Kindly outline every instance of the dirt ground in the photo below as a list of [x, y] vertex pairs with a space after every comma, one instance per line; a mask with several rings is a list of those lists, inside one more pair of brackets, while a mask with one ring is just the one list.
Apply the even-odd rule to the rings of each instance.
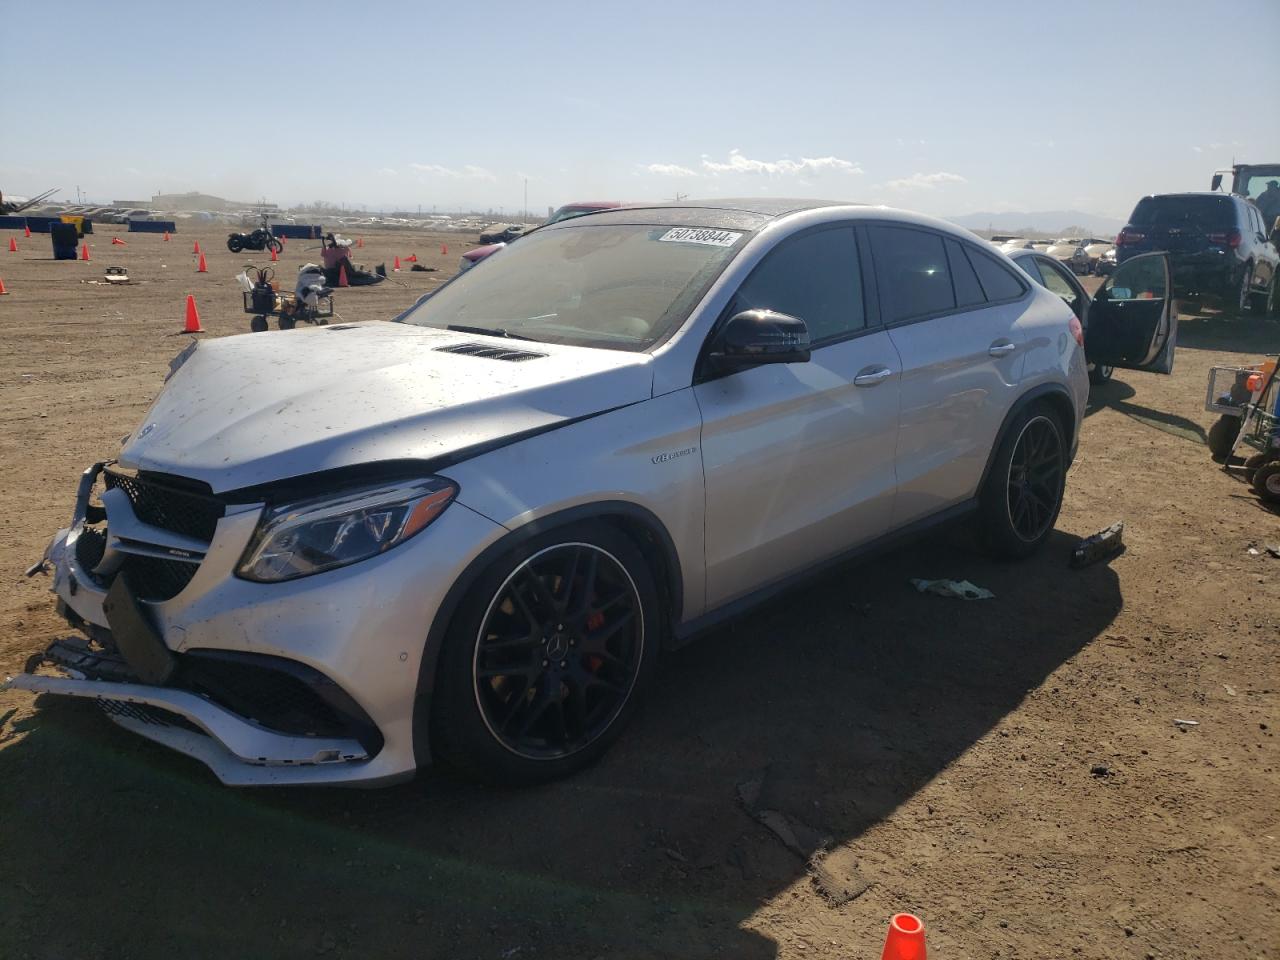
[[[0, 956], [42, 958], [278, 957], [531, 958], [849, 958], [878, 956], [888, 916], [905, 909], [924, 917], [934, 958], [1175, 958], [1280, 956], [1280, 794], [1275, 734], [1280, 693], [1280, 560], [1247, 548], [1280, 541], [1280, 518], [1208, 458], [1202, 405], [1207, 367], [1280, 350], [1280, 325], [1184, 319], [1173, 377], [1123, 372], [1094, 394], [1061, 518], [1048, 548], [1028, 564], [995, 565], [950, 532], [868, 563], [847, 566], [668, 657], [654, 697], [603, 763], [570, 781], [524, 792], [481, 789], [436, 771], [395, 789], [236, 791], [219, 786], [201, 765], [115, 728], [90, 705], [0, 693]], [[224, 230], [185, 228], [170, 241], [99, 226], [89, 264], [51, 262], [48, 237], [0, 239], [0, 393], [0, 673], [18, 671], [27, 657], [63, 633], [46, 580], [21, 576], [70, 513], [77, 474], [137, 425], [177, 350], [185, 295], [194, 293], [208, 337], [248, 330], [232, 276], [248, 258], [227, 253]], [[452, 272], [470, 238], [370, 232], [360, 259], [370, 264], [413, 253], [439, 273], [398, 273], [396, 283], [338, 293], [337, 310], [348, 321], [390, 317]], [[1075, 538], [1124, 519], [1128, 551], [1111, 563], [1076, 572], [1066, 566]], [[908, 577], [964, 577], [995, 591], [995, 600], [968, 603], [914, 594]], [[120, 289], [88, 284], [109, 264], [127, 265], [136, 283]], [[282, 276], [317, 254], [289, 241]], [[205, 248], [210, 273], [195, 274], [192, 240]]]

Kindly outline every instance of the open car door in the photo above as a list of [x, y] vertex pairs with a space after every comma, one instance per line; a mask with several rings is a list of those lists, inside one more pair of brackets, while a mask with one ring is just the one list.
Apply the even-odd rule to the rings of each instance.
[[1176, 339], [1177, 321], [1172, 294], [1171, 272], [1167, 253], [1154, 252], [1135, 257], [1119, 265], [1098, 290], [1090, 304], [1085, 356], [1090, 363], [1168, 374], [1172, 372]]

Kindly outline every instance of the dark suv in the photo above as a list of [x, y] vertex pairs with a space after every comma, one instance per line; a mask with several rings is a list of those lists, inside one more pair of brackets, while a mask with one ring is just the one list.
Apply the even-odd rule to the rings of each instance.
[[1184, 303], [1212, 300], [1228, 312], [1238, 315], [1251, 311], [1257, 314], [1280, 311], [1275, 288], [1280, 256], [1256, 207], [1242, 197], [1217, 193], [1187, 193], [1145, 196], [1138, 203], [1116, 240], [1117, 264], [1145, 252], [1166, 251], [1171, 255], [1174, 293]]

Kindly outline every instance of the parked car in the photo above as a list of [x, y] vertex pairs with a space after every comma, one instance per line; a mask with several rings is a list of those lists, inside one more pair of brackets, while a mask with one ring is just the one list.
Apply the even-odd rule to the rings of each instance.
[[507, 243], [522, 235], [526, 230], [526, 226], [522, 224], [491, 224], [481, 231], [479, 238], [481, 244]]
[[1098, 261], [1110, 250], [1114, 250], [1114, 239], [1096, 238], [1086, 238], [1082, 242], [1088, 261], [1088, 268], [1086, 272], [1092, 274], [1097, 272]]
[[[555, 210], [543, 226], [606, 209], [615, 209], [621, 207], [623, 203], [616, 201], [587, 201], [563, 205]], [[499, 240], [470, 250], [463, 254], [459, 266], [459, 272], [464, 272], [505, 246], [507, 240]], [[483, 243], [487, 234], [482, 234], [481, 239]]]
[[1104, 251], [1099, 257], [1094, 265], [1094, 274], [1101, 276], [1109, 276], [1114, 270], [1117, 263], [1117, 249], [1113, 244]]
[[1270, 239], [1257, 208], [1241, 197], [1216, 193], [1182, 193], [1142, 197], [1116, 240], [1118, 264], [1153, 249], [1171, 253], [1175, 295], [1190, 307], [1209, 300], [1232, 315], [1280, 313], [1275, 282], [1280, 253]]
[[[1159, 355], [1148, 353], [1117, 357], [1114, 331], [1104, 325], [1103, 332], [1090, 337], [1090, 324], [1093, 301], [1072, 271], [1055, 258], [1035, 250], [1017, 250], [1009, 256], [1027, 275], [1063, 300], [1072, 310], [1082, 325], [1087, 366], [1091, 384], [1101, 384], [1111, 379], [1116, 367], [1135, 367], [1161, 373], [1171, 373], [1176, 343], [1176, 305], [1170, 305], [1170, 316], [1158, 321], [1157, 335], [1162, 338], [1163, 350]], [[1162, 299], [1168, 296], [1170, 283], [1154, 274], [1140, 274], [1140, 284], [1135, 283], [1126, 275], [1119, 278], [1122, 289], [1129, 288], [1128, 300], [1149, 299], [1142, 293], [1159, 293]], [[1105, 296], [1109, 301], [1115, 299], [1116, 281], [1108, 279], [1095, 296]], [[1141, 350], [1146, 351], [1149, 344], [1144, 327], [1139, 338]], [[1147, 311], [1149, 307], [1139, 307], [1139, 311]], [[1143, 260], [1144, 267], [1151, 266]]]
[[1044, 251], [1047, 255], [1056, 259], [1077, 274], [1083, 274], [1088, 273], [1089, 259], [1084, 247], [1085, 241], [1081, 238], [1062, 238], [1052, 242]]
[[[815, 202], [751, 200], [630, 208], [535, 230], [483, 269], [458, 275], [392, 323], [374, 322], [196, 341], [173, 361], [164, 389], [119, 452], [82, 475], [70, 524], [46, 551], [60, 610], [84, 639], [54, 643], [39, 671], [14, 677], [13, 687], [95, 700], [117, 724], [197, 758], [228, 784], [374, 783], [402, 778], [437, 757], [497, 783], [529, 783], [572, 773], [605, 752], [654, 680], [658, 653], [776, 594], [806, 574], [940, 524], [969, 517], [992, 555], [1025, 559], [1053, 532], [1088, 395], [1081, 320], [1059, 299], [971, 233], [934, 218], [877, 207]], [[1172, 341], [1163, 256], [1153, 255], [1121, 267], [1089, 309], [1090, 337], [1113, 344], [1116, 364], [1149, 365]]]

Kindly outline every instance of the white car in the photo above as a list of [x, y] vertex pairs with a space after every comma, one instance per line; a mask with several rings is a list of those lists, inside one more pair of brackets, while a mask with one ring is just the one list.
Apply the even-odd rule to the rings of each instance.
[[[44, 559], [61, 612], [82, 637], [53, 644], [40, 668], [10, 681], [20, 689], [95, 700], [117, 724], [201, 760], [226, 784], [380, 783], [403, 778], [438, 757], [492, 782], [527, 783], [568, 774], [603, 754], [655, 677], [659, 652], [753, 606], [811, 572], [944, 522], [969, 517], [993, 554], [1016, 559], [1033, 553], [1053, 531], [1088, 394], [1081, 323], [1070, 307], [972, 234], [933, 218], [878, 207], [752, 199], [607, 211], [537, 229], [481, 270], [461, 274], [391, 322], [354, 323], [194, 342], [173, 362], [166, 385], [121, 450], [83, 473], [70, 526], [56, 534]], [[1091, 337], [1113, 325], [1119, 364], [1144, 365], [1168, 338], [1167, 273], [1143, 272], [1156, 254], [1128, 261], [1113, 279], [1114, 298], [1091, 309]]]

